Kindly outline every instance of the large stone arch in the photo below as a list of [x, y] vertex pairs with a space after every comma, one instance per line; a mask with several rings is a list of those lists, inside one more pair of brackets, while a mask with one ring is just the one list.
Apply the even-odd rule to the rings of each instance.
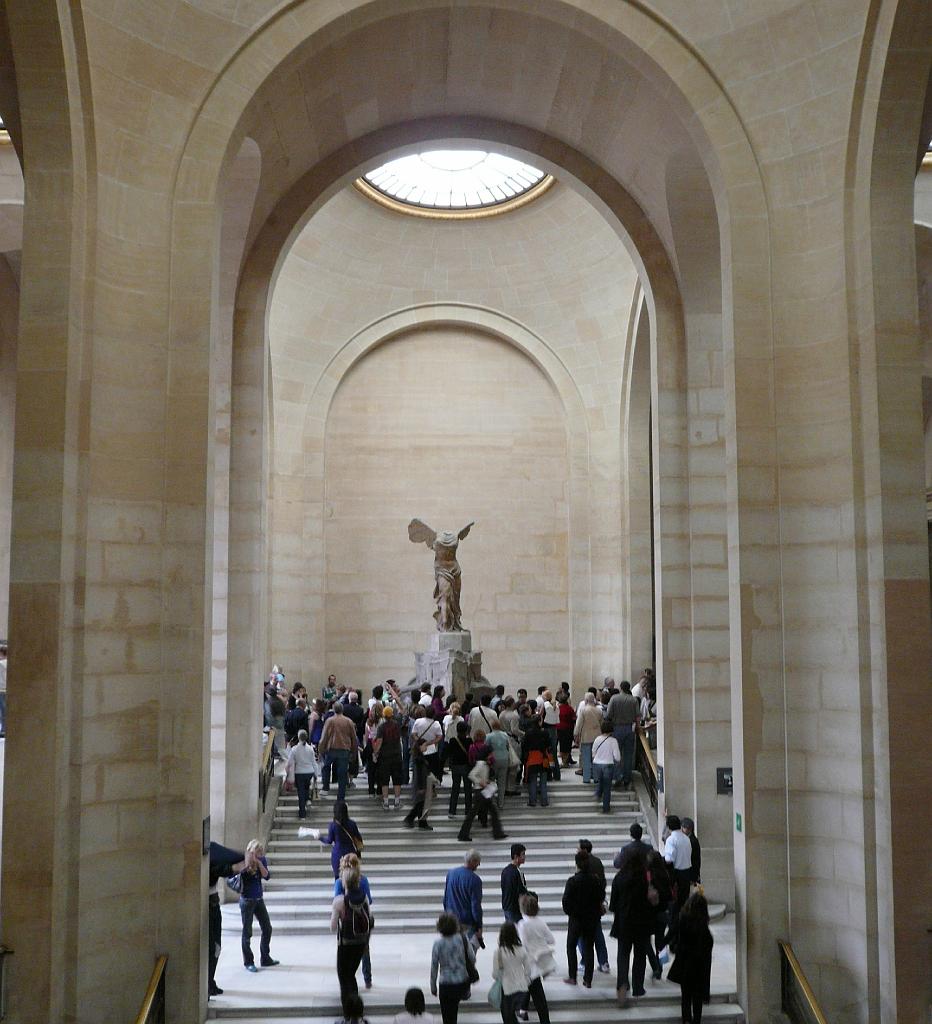
[[922, 726], [932, 712], [932, 639], [930, 624], [927, 533], [923, 491], [922, 356], [918, 317], [915, 231], [913, 220], [917, 142], [921, 147], [924, 107], [932, 62], [932, 9], [920, 0], [872, 4], [869, 30], [862, 48], [846, 170], [847, 215], [846, 269], [849, 297], [854, 437], [853, 511], [860, 583], [857, 594], [859, 616], [873, 625], [860, 645], [862, 779], [865, 795], [863, 865], [867, 894], [863, 909], [870, 951], [867, 991], [872, 1020], [920, 1019], [932, 1000], [928, 970], [904, 952], [927, 930], [926, 910], [911, 895], [932, 888], [932, 865], [924, 861], [918, 871], [907, 848], [893, 838], [912, 828], [912, 809], [928, 802], [932, 780], [927, 759], [915, 755], [928, 747]]
[[[288, 517], [303, 528], [301, 538], [288, 546], [289, 551], [301, 550], [304, 554], [303, 566], [319, 565], [323, 562], [322, 535], [324, 476], [323, 458], [315, 459], [314, 453], [323, 453], [324, 437], [330, 406], [340, 385], [352, 368], [375, 347], [419, 327], [460, 326], [503, 340], [523, 353], [538, 367], [557, 394], [564, 408], [568, 450], [569, 482], [569, 552], [568, 556], [571, 678], [588, 678], [592, 667], [587, 663], [591, 646], [591, 627], [588, 614], [591, 584], [591, 566], [586, 551], [589, 528], [589, 441], [587, 419], [581, 396], [569, 372], [547, 341], [522, 323], [498, 311], [462, 303], [427, 303], [392, 311], [348, 338], [326, 367], [308, 401], [303, 440], [309, 458], [305, 500], [301, 514]], [[323, 649], [321, 616], [308, 614], [305, 619], [306, 653], [300, 667], [304, 678], [324, 669], [318, 655]], [[317, 610], [324, 606], [323, 574], [303, 572], [308, 591], [304, 607]]]
[[[520, 155], [532, 154], [537, 163], [555, 171], [601, 210], [620, 235], [641, 272], [653, 355], [652, 401], [660, 413], [653, 419], [655, 529], [657, 566], [657, 654], [662, 702], [692, 702], [688, 695], [694, 685], [692, 645], [678, 640], [689, 632], [681, 620], [679, 636], [674, 638], [672, 623], [690, 605], [694, 592], [689, 568], [688, 459], [685, 340], [678, 284], [665, 249], [644, 214], [623, 187], [585, 157], [541, 133], [505, 123], [475, 118], [434, 118], [424, 122], [389, 127], [340, 150], [297, 182], [257, 233], [241, 284], [238, 321], [244, 332], [235, 339], [244, 366], [266, 366], [268, 303], [280, 265], [294, 238], [321, 204], [375, 160], [426, 139], [483, 140]], [[715, 893], [732, 902], [731, 830], [729, 813], [722, 834], [709, 822], [710, 864], [719, 852], [726, 857], [713, 873]], [[256, 507], [252, 529], [243, 529], [254, 541], [251, 575], [255, 586], [231, 585], [231, 593], [252, 594], [253, 610], [244, 610], [244, 623], [257, 620], [255, 609], [269, 555], [262, 545], [263, 532]], [[241, 421], [235, 416], [233, 444], [243, 443], [257, 453], [268, 446], [261, 421], [253, 417]], [[674, 771], [670, 788], [675, 807], [696, 813], [693, 782], [678, 788]], [[731, 760], [726, 710], [724, 747], [708, 757]], [[261, 383], [249, 390], [251, 411], [258, 412]], [[305, 621], [321, 610], [313, 601], [306, 609]], [[305, 566], [309, 574], [320, 571], [319, 562]], [[248, 491], [256, 484], [244, 478], [243, 487]], [[242, 560], [231, 556], [231, 565]]]

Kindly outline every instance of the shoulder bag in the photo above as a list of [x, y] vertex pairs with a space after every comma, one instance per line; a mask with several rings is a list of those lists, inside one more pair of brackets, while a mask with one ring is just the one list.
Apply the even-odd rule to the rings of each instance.
[[[495, 1009], [500, 1011], [503, 999], [503, 988], [501, 978], [494, 980], [488, 992], [488, 1003]], [[501, 948], [496, 950], [495, 955], [500, 973], [502, 971], [501, 958]]]
[[361, 855], [364, 847], [364, 843], [361, 836], [355, 836], [347, 830], [341, 822], [340, 827], [353, 844], [355, 851], [358, 856]]
[[480, 977], [478, 970], [475, 965], [474, 957], [471, 961], [469, 955], [467, 939], [465, 933], [461, 932], [461, 938], [463, 946], [463, 952], [469, 984], [474, 984], [479, 981]]

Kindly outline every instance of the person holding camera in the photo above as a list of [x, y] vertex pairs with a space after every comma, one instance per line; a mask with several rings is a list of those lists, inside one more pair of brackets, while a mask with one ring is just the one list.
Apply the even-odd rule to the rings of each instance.
[[260, 949], [260, 964], [264, 967], [276, 966], [280, 962], [271, 957], [270, 948], [272, 928], [263, 895], [263, 881], [268, 879], [270, 875], [263, 846], [257, 838], [248, 843], [245, 853], [245, 866], [240, 874], [240, 894], [239, 903], [242, 921], [242, 951], [245, 969], [253, 973], [257, 972], [251, 945], [253, 919], [258, 922], [261, 930]]

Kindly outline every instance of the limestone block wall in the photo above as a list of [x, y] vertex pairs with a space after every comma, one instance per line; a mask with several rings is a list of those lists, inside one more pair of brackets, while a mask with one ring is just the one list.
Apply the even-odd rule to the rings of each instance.
[[[270, 317], [274, 435], [270, 604], [270, 651], [316, 686], [330, 670], [328, 642], [320, 631], [327, 618], [324, 595], [308, 590], [308, 581], [330, 570], [324, 559], [324, 446], [310, 439], [307, 423], [328, 415], [313, 396], [318, 383], [331, 373], [331, 361], [357, 332], [393, 311], [436, 301], [467, 303], [502, 314], [535, 332], [555, 359], [581, 409], [570, 475], [571, 532], [567, 539], [568, 591], [560, 597], [542, 587], [537, 598], [514, 596], [514, 612], [524, 613], [534, 599], [557, 614], [573, 605], [563, 665], [571, 666], [575, 684], [584, 686], [605, 675], [623, 676], [620, 448], [619, 434], [622, 368], [636, 278], [633, 265], [615, 233], [591, 205], [560, 185], [526, 208], [489, 220], [458, 224], [409, 218], [384, 210], [350, 190], [342, 191], [311, 219], [284, 262], [273, 299]], [[497, 626], [483, 608], [475, 641], [487, 648], [485, 629]], [[421, 633], [432, 624], [428, 614], [407, 626], [409, 634]], [[556, 664], [541, 665], [549, 683], [564, 678]]]
[[326, 431], [324, 529], [326, 560], [325, 640], [328, 666], [340, 677], [368, 687], [388, 677], [406, 682], [413, 674], [412, 650], [423, 650], [432, 627], [433, 554], [423, 545], [413, 545], [407, 538], [407, 522], [416, 515], [435, 528], [457, 531], [472, 519], [478, 523], [460, 545], [463, 621], [482, 647], [484, 675], [513, 689], [569, 677], [567, 444], [564, 409], [551, 384], [530, 359], [507, 342], [458, 327], [427, 327], [401, 336], [372, 350], [345, 377], [332, 403]]

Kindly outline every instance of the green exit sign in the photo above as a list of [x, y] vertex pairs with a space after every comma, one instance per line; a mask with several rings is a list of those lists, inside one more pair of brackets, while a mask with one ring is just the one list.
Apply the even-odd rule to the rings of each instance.
[[735, 818], [735, 822], [737, 832], [742, 832], [742, 817], [741, 813], [736, 813]]

